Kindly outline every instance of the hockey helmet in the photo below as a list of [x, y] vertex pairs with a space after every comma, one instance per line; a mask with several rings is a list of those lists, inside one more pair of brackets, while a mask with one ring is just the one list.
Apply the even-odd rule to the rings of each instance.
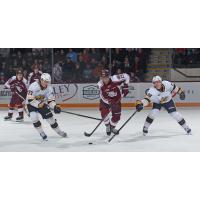
[[51, 78], [50, 74], [46, 73], [43, 73], [41, 76], [41, 80], [45, 81], [50, 83], [51, 82]]

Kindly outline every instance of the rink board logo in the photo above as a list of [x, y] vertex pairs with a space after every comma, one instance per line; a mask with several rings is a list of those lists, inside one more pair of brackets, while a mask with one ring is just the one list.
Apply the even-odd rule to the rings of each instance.
[[53, 85], [54, 94], [57, 100], [61, 100], [59, 101], [63, 102], [67, 101], [73, 98], [77, 93], [78, 89], [78, 85], [76, 84], [60, 84], [58, 85]]
[[99, 98], [99, 94], [100, 94], [98, 87], [93, 85], [91, 85], [83, 87], [83, 98], [91, 100], [94, 100]]
[[11, 91], [12, 90], [3, 88], [1, 89], [0, 90], [0, 97], [3, 98], [10, 98], [11, 96]]

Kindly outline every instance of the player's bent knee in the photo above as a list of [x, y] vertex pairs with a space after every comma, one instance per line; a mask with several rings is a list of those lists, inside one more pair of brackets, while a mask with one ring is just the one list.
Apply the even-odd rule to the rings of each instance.
[[34, 123], [33, 124], [35, 128], [39, 128], [41, 125], [41, 123], [42, 122], [38, 121]]
[[54, 129], [58, 127], [58, 123], [56, 122], [50, 126]]

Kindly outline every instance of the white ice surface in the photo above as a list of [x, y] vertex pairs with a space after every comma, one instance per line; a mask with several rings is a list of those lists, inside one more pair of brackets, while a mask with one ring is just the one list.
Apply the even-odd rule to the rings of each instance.
[[[105, 128], [102, 124], [95, 134], [89, 138], [85, 137], [83, 133], [86, 131], [90, 132], [96, 125], [98, 121], [78, 117], [63, 113], [59, 115], [55, 115], [61, 128], [68, 133], [69, 138], [60, 138], [49, 126], [46, 121], [42, 121], [44, 130], [48, 136], [48, 142], [42, 142], [38, 134], [33, 127], [31, 122], [27, 116], [24, 123], [19, 123], [12, 121], [4, 121], [3, 117], [7, 114], [7, 110], [0, 110], [0, 152], [11, 151], [69, 151], [76, 151], [80, 152], [91, 151], [137, 151], [146, 151], [144, 152], [153, 151], [200, 151], [200, 108], [180, 108], [178, 109], [192, 129], [192, 135], [186, 135], [183, 129], [170, 117], [166, 111], [161, 111], [159, 117], [154, 122], [150, 128], [149, 135], [145, 137], [142, 134], [142, 128], [149, 110], [145, 110], [138, 113], [135, 116], [111, 143], [107, 142], [108, 138], [105, 134]], [[99, 111], [97, 109], [83, 110], [74, 109], [69, 111], [96, 117], [100, 117]], [[133, 110], [129, 109], [122, 110], [122, 119], [117, 128], [119, 128], [126, 119], [132, 114]], [[88, 145], [89, 141], [93, 143], [93, 145]]]

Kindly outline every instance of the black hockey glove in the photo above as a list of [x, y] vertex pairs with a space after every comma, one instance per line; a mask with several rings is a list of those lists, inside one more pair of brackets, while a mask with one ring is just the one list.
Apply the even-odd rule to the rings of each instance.
[[57, 104], [54, 108], [54, 113], [57, 114], [61, 113], [61, 109]]
[[183, 91], [182, 90], [179, 94], [181, 100], [185, 100], [185, 96], [186, 98], [185, 93], [184, 91]]
[[136, 109], [139, 113], [142, 109], [143, 110], [144, 107], [142, 102], [139, 100], [137, 100], [136, 103]]

